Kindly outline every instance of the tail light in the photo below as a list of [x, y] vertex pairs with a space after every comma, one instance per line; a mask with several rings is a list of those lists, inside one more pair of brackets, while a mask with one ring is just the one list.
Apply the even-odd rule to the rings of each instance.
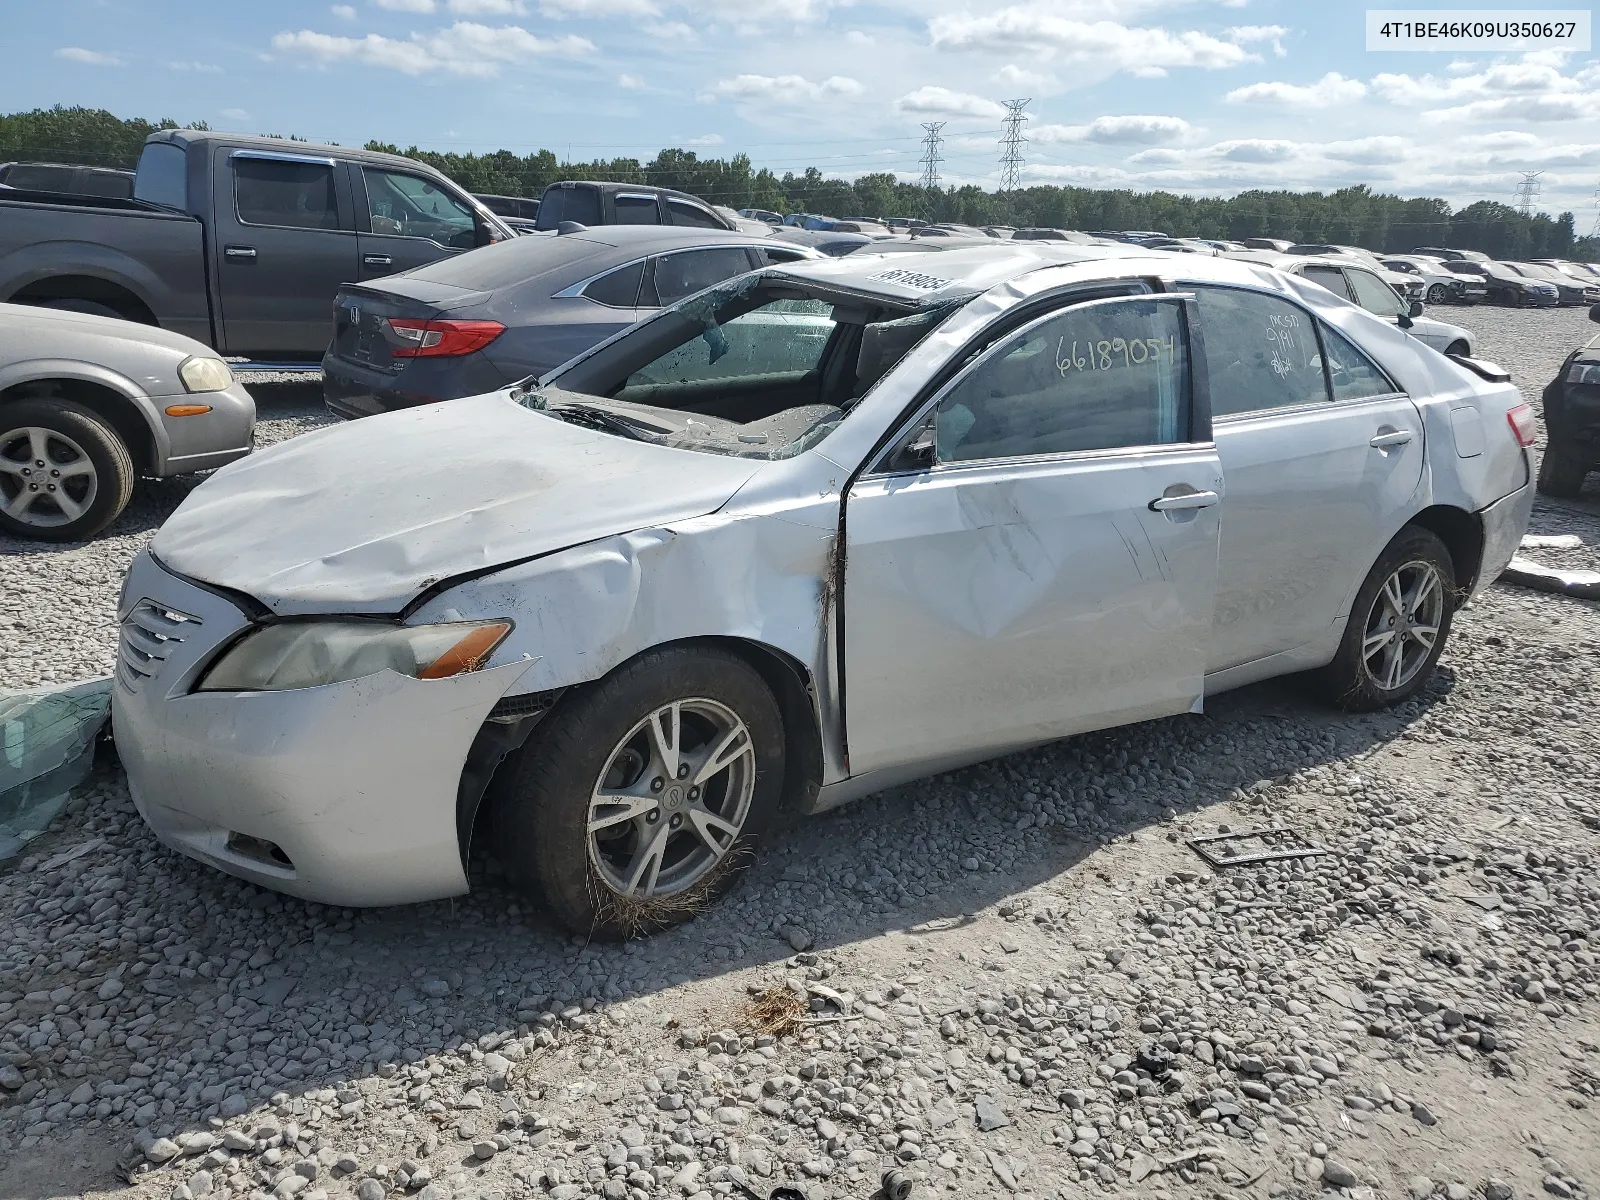
[[1523, 403], [1510, 409], [1506, 415], [1508, 423], [1515, 439], [1522, 448], [1528, 448], [1534, 445], [1537, 435], [1537, 425], [1533, 410], [1529, 404]]
[[476, 352], [489, 344], [506, 329], [500, 322], [475, 320], [428, 320], [392, 317], [386, 319], [389, 329], [402, 345], [392, 350], [392, 355], [398, 358], [460, 356]]

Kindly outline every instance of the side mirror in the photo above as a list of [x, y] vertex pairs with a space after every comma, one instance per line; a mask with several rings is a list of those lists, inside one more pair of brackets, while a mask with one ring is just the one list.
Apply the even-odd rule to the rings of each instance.
[[1590, 307], [1589, 314], [1589, 319], [1594, 322], [1600, 323], [1600, 303]]
[[1412, 318], [1421, 317], [1424, 312], [1424, 305], [1422, 301], [1414, 300], [1409, 303], [1408, 315]]

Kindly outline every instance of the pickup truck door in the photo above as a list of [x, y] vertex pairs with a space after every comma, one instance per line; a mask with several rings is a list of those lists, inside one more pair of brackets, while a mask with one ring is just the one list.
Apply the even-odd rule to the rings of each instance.
[[419, 174], [351, 163], [353, 192], [356, 199], [360, 249], [359, 279], [364, 281], [415, 268], [480, 245], [479, 219], [465, 200], [440, 186], [439, 182]]
[[263, 361], [301, 361], [319, 359], [333, 336], [332, 304], [339, 285], [356, 277], [357, 241], [352, 200], [337, 161], [327, 157], [240, 149], [220, 151], [213, 170], [214, 214], [213, 243], [216, 256], [224, 352]]

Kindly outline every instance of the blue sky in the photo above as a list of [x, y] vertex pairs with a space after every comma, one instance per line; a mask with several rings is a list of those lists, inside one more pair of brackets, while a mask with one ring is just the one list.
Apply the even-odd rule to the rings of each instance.
[[996, 184], [1000, 100], [1030, 96], [1026, 180], [1228, 194], [1250, 187], [1326, 188], [1361, 182], [1402, 193], [1511, 201], [1520, 171], [1544, 169], [1542, 208], [1575, 210], [1581, 233], [1593, 225], [1600, 172], [1600, 58], [1582, 55], [1368, 53], [1361, 5], [1280, 0], [518, 0], [373, 0], [247, 4], [167, 0], [55, 0], [8, 24], [0, 112], [63, 103], [106, 107], [119, 115], [208, 120], [214, 127], [357, 144], [371, 138], [441, 150], [552, 149], [564, 157], [645, 156], [672, 144], [719, 156], [739, 151], [780, 172], [816, 165], [835, 175], [886, 169], [916, 177], [921, 121], [945, 120], [945, 181]]

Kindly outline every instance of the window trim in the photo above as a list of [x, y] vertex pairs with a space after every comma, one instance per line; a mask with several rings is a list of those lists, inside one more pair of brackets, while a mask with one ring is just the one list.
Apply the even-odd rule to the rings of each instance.
[[[1353, 337], [1322, 319], [1317, 317], [1317, 330], [1328, 394], [1331, 406], [1347, 406], [1366, 403], [1377, 400], [1391, 400], [1397, 398], [1410, 398], [1409, 393], [1399, 386], [1382, 363], [1363, 348]], [[1390, 388], [1389, 392], [1378, 393], [1368, 396], [1341, 399], [1334, 396], [1333, 387], [1326, 342], [1322, 337], [1324, 324], [1352, 345], [1375, 368]], [[1377, 317], [1368, 310], [1361, 309], [1370, 316]]]
[[[982, 347], [978, 352], [962, 360], [960, 366], [914, 405], [914, 415], [895, 426], [897, 432], [867, 460], [870, 465], [861, 472], [861, 478], [929, 476], [942, 472], [998, 465], [1066, 461], [1175, 452], [1215, 446], [1209, 394], [1209, 381], [1203, 357], [1203, 338], [1195, 309], [1196, 300], [1192, 292], [1147, 290], [1109, 295], [1089, 295], [1039, 312], [1018, 324], [1012, 325]], [[903, 470], [891, 465], [896, 456], [925, 429], [933, 413], [952, 390], [1021, 335], [1048, 320], [1089, 305], [1122, 303], [1131, 300], [1176, 300], [1189, 362], [1190, 405], [1188, 438], [1184, 441], [960, 460]]]
[[[557, 293], [556, 296], [573, 295], [614, 311], [633, 311], [639, 309], [638, 299], [644, 282], [644, 265], [649, 259], [637, 259], [601, 273], [588, 280], [575, 293], [569, 288]], [[609, 303], [587, 294], [588, 287], [615, 274], [631, 269], [636, 266], [640, 268], [639, 277], [634, 288], [634, 303], [630, 305], [618, 305]]]
[[1404, 297], [1373, 271], [1363, 267], [1352, 266], [1347, 268], [1341, 268], [1345, 273], [1346, 281], [1350, 288], [1353, 296], [1359, 294], [1355, 282], [1355, 276], [1364, 274], [1394, 296], [1400, 305], [1399, 311], [1387, 316], [1369, 309], [1358, 299], [1351, 300], [1356, 306], [1381, 319], [1406, 315], [1408, 308]]
[[[748, 250], [762, 248], [755, 243], [730, 242], [704, 246], [680, 247], [642, 255], [597, 272], [565, 287], [552, 294], [551, 298], [587, 298], [582, 295], [584, 289], [590, 284], [614, 271], [659, 258], [673, 255], [726, 247]], [[666, 306], [636, 306], [657, 310]], [[750, 269], [769, 269], [753, 267]]]
[[[414, 241], [425, 241], [449, 253], [463, 253], [475, 247], [482, 230], [480, 217], [474, 205], [464, 200], [439, 180], [411, 171], [357, 161], [351, 164], [359, 184], [359, 194], [355, 198], [359, 232], [373, 237], [398, 237]], [[371, 229], [371, 199], [367, 189], [366, 174], [368, 170], [420, 180], [433, 186], [462, 207], [472, 219], [475, 246], [465, 248], [449, 246], [432, 238], [409, 234], [380, 232]]]
[[[672, 196], [662, 196], [662, 205], [663, 225], [670, 227], [685, 228], [708, 228], [720, 230], [727, 230], [727, 224], [722, 218], [707, 207], [697, 202]], [[690, 225], [678, 226], [671, 218], [674, 204], [698, 213], [710, 220], [710, 226]]]
[[[232, 189], [232, 217], [241, 228], [256, 229], [286, 229], [310, 233], [350, 234], [356, 232], [347, 226], [345, 214], [341, 211], [338, 162], [333, 159], [255, 151], [235, 150], [228, 154], [230, 182]], [[240, 211], [239, 176], [233, 164], [235, 159], [318, 166], [329, 168], [336, 223], [333, 228], [318, 226], [273, 224], [247, 220]]]

